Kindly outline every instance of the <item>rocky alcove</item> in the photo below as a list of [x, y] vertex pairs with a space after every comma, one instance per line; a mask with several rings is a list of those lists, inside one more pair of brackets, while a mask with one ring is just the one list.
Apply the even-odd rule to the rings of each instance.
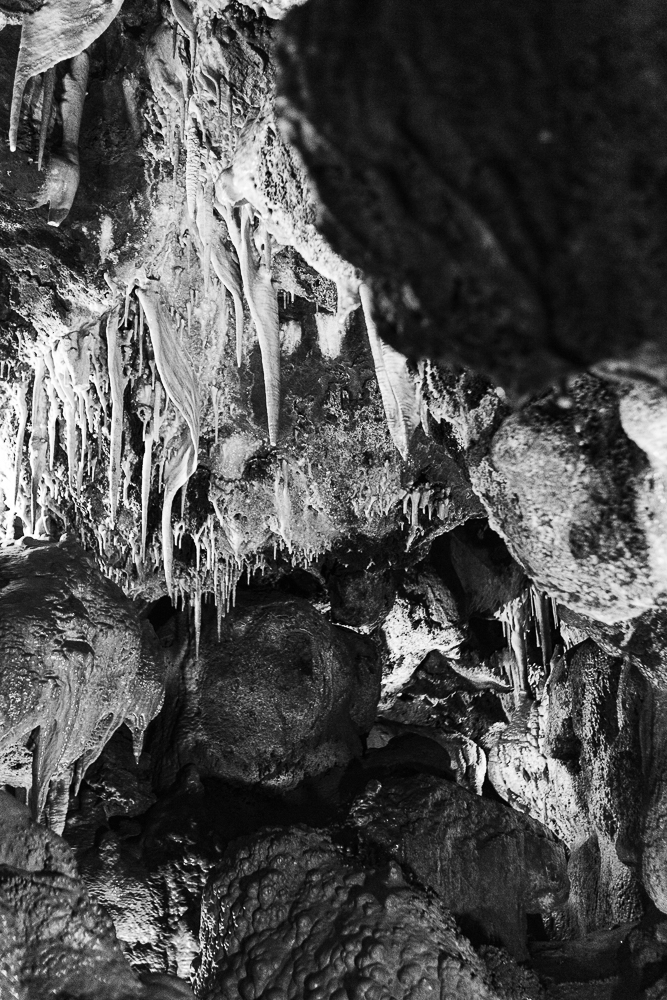
[[468, 0], [0, 0], [0, 657], [0, 999], [395, 1000], [656, 1000], [667, 996], [667, 309], [667, 12], [658, 0]]

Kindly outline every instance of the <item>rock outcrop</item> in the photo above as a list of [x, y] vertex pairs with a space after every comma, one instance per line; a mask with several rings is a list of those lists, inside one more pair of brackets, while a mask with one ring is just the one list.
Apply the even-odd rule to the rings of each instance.
[[132, 731], [136, 754], [140, 752], [146, 727], [159, 711], [164, 697], [164, 663], [153, 629], [147, 621], [142, 621], [132, 603], [106, 578], [77, 544], [36, 543], [5, 549], [0, 556], [0, 647], [3, 659], [0, 710], [2, 729], [0, 740], [1, 780], [12, 787], [29, 789], [33, 814], [40, 818], [46, 805], [52, 827], [62, 830], [72, 782], [78, 786], [89, 765], [96, 759], [115, 730], [125, 722]]
[[436, 890], [444, 906], [453, 912], [468, 935], [477, 943], [500, 944], [520, 960], [527, 958], [525, 913], [550, 913], [565, 903], [569, 894], [565, 847], [540, 824], [496, 802], [489, 801], [440, 778], [424, 775], [373, 783], [355, 803], [350, 814], [365, 841], [385, 848], [393, 858], [409, 867], [422, 883]]
[[275, 597], [242, 601], [219, 623], [220, 639], [217, 634], [216, 617], [211, 608], [204, 606], [198, 659], [191, 646], [183, 666], [186, 688], [173, 723], [178, 765], [194, 762], [203, 776], [213, 776], [232, 783], [287, 790], [334, 767], [342, 767], [361, 752], [361, 738], [373, 726], [380, 689], [380, 665], [372, 641], [350, 630], [332, 625], [304, 599]]
[[184, 983], [168, 976], [156, 977], [142, 982], [123, 957], [110, 919], [101, 907], [90, 899], [78, 877], [71, 852], [60, 838], [34, 823], [27, 809], [2, 791], [0, 799], [0, 985], [4, 996], [34, 998], [46, 996], [67, 996], [84, 1000], [95, 997], [105, 1000], [159, 1000], [185, 1000], [193, 995]]
[[665, 202], [660, 180], [665, 149], [665, 71], [661, 50], [667, 28], [663, 6], [650, 0], [637, 17], [621, 2], [576, 5], [475, 2], [463, 6], [432, 1], [413, 9], [403, 1], [316, 0], [291, 12], [284, 22], [281, 46], [280, 112], [283, 130], [303, 155], [323, 205], [320, 225], [338, 252], [368, 273], [374, 293], [381, 334], [406, 354], [461, 364], [484, 371], [513, 393], [530, 392], [595, 362], [665, 373], [664, 298]]
[[434, 992], [474, 1000], [539, 996], [537, 983], [518, 973], [517, 982], [524, 990], [502, 990], [502, 978], [496, 990], [489, 970], [438, 903], [407, 883], [397, 865], [369, 868], [343, 856], [328, 837], [320, 832], [294, 828], [268, 831], [231, 849], [205, 891], [202, 919], [202, 954], [195, 987], [200, 997], [226, 997], [245, 992], [258, 996], [334, 996], [351, 987], [361, 996], [419, 997]]

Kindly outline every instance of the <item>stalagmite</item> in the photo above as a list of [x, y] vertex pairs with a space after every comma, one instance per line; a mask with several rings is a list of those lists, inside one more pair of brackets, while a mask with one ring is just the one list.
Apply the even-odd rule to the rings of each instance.
[[46, 0], [39, 8], [24, 15], [20, 48], [14, 78], [9, 131], [10, 151], [15, 151], [16, 147], [23, 93], [29, 79], [47, 71], [63, 61], [78, 56], [100, 36], [117, 16], [123, 0], [87, 0], [86, 4], [78, 0]]
[[165, 463], [164, 474], [164, 494], [162, 516], [162, 538], [164, 569], [168, 592], [172, 596], [173, 566], [173, 538], [171, 528], [171, 513], [174, 499], [179, 489], [185, 485], [196, 468], [197, 462], [199, 435], [199, 406], [196, 382], [192, 367], [176, 339], [174, 330], [159, 299], [159, 293], [137, 288], [137, 295], [145, 314], [151, 337], [157, 367], [163, 385], [168, 396], [185, 421], [189, 432], [189, 440], [182, 444]]
[[275, 446], [277, 442], [280, 405], [280, 331], [277, 294], [271, 278], [268, 237], [267, 233], [264, 258], [255, 252], [252, 235], [253, 210], [247, 203], [241, 207], [241, 227], [237, 227], [231, 212], [228, 213], [228, 228], [238, 253], [244, 291], [257, 332], [261, 352], [264, 377], [269, 437], [271, 445]]
[[47, 454], [49, 446], [49, 406], [48, 397], [45, 385], [45, 374], [46, 368], [44, 358], [41, 354], [36, 358], [32, 400], [32, 408], [31, 431], [28, 448], [31, 472], [31, 533], [35, 532], [39, 494], [39, 488], [47, 468]]
[[372, 302], [370, 292], [367, 285], [361, 284], [359, 291], [374, 364], [379, 387], [392, 440], [404, 460], [407, 458], [410, 440], [421, 419], [421, 409], [416, 386], [408, 370], [405, 357], [381, 340], [372, 316]]
[[109, 495], [111, 523], [115, 524], [118, 502], [120, 479], [121, 455], [125, 380], [123, 373], [122, 350], [119, 341], [118, 323], [119, 319], [118, 310], [113, 308], [107, 320], [107, 342], [108, 364], [112, 411], [110, 436], [109, 483]]

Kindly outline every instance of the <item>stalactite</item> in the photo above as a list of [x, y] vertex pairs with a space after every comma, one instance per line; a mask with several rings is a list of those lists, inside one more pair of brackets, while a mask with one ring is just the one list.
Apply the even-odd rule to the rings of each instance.
[[531, 604], [535, 618], [538, 641], [542, 654], [544, 670], [548, 672], [553, 652], [552, 631], [549, 619], [549, 598], [531, 584]]
[[503, 607], [500, 614], [511, 655], [512, 674], [509, 679], [512, 683], [516, 707], [529, 695], [528, 672], [528, 660], [525, 637], [530, 605], [530, 599], [528, 593], [524, 593]]
[[141, 561], [145, 563], [149, 499], [152, 474], [152, 456], [153, 448], [159, 441], [163, 414], [161, 410], [162, 394], [162, 386], [157, 382], [155, 390], [153, 409], [150, 425], [144, 436], [144, 453], [142, 463], [141, 525]]
[[218, 395], [218, 390], [216, 386], [211, 386], [211, 396], [214, 415], [214, 440], [216, 445], [218, 444], [219, 430], [219, 418]]
[[195, 656], [198, 661], [199, 654], [201, 634], [202, 614], [202, 607], [201, 579], [198, 572], [195, 579], [194, 610], [195, 636]]
[[113, 309], [108, 317], [106, 325], [108, 365], [112, 411], [110, 437], [110, 453], [108, 478], [111, 525], [115, 524], [117, 511], [120, 477], [124, 397], [125, 379], [124, 381], [122, 350], [119, 342], [118, 327], [119, 317], [117, 309]]
[[70, 798], [70, 794], [74, 772], [74, 765], [66, 770], [65, 774], [54, 778], [50, 781], [44, 809], [46, 824], [54, 833], [61, 835], [64, 831]]
[[31, 533], [35, 532], [39, 494], [39, 489], [47, 468], [47, 456], [49, 445], [49, 405], [45, 382], [46, 367], [43, 355], [38, 355], [36, 360], [32, 399], [32, 408], [31, 431], [29, 442], [29, 456], [31, 472]]
[[214, 235], [216, 226], [213, 211], [213, 182], [207, 177], [205, 184], [197, 186], [196, 201], [196, 226], [202, 246], [202, 269], [205, 295], [208, 296], [210, 284], [210, 273]]
[[55, 73], [55, 67], [51, 67], [43, 73], [42, 96], [42, 105], [39, 140], [38, 163], [38, 170], [42, 170], [43, 159], [46, 146], [52, 113], [56, 74]]
[[143, 373], [144, 363], [144, 313], [140, 303], [138, 303], [139, 327], [138, 333], [139, 347], [139, 373]]
[[237, 226], [230, 210], [227, 214], [229, 231], [238, 253], [244, 291], [257, 332], [261, 352], [264, 377], [269, 437], [271, 445], [275, 446], [277, 442], [280, 404], [280, 332], [277, 295], [271, 279], [268, 234], [266, 238], [264, 259], [255, 252], [252, 237], [253, 210], [247, 203], [241, 207], [241, 227]]
[[81, 492], [83, 481], [84, 470], [87, 458], [87, 438], [88, 422], [85, 407], [85, 399], [83, 393], [78, 396], [78, 422], [81, 433], [81, 443], [77, 476], [77, 497]]
[[122, 0], [88, 0], [84, 17], [79, 0], [46, 0], [38, 9], [24, 14], [20, 47], [15, 72], [10, 117], [9, 138], [10, 150], [15, 151], [16, 147], [23, 94], [28, 80], [54, 67], [60, 62], [77, 56], [92, 44], [114, 20], [122, 4]]
[[123, 459], [121, 466], [123, 474], [123, 487], [122, 491], [123, 503], [126, 507], [129, 502], [129, 487], [131, 484], [131, 480], [134, 464], [132, 453], [127, 453]]
[[186, 160], [186, 172], [185, 176], [186, 198], [188, 212], [191, 223], [195, 223], [197, 212], [197, 198], [200, 185], [201, 151], [195, 118], [196, 106], [191, 98], [189, 105], [189, 111], [185, 128]]
[[172, 595], [173, 567], [173, 539], [171, 529], [171, 513], [174, 499], [179, 489], [185, 485], [196, 468], [199, 437], [199, 407], [196, 381], [191, 364], [176, 342], [174, 331], [160, 302], [158, 293], [138, 288], [137, 295], [145, 314], [151, 337], [156, 363], [162, 383], [168, 396], [185, 421], [189, 431], [189, 438], [164, 465], [164, 494], [162, 516], [162, 538], [164, 569], [168, 592]]
[[49, 204], [48, 223], [53, 226], [59, 226], [69, 213], [78, 189], [80, 173], [78, 143], [89, 70], [89, 58], [86, 51], [72, 57], [70, 71], [63, 79], [64, 90], [61, 105], [61, 113], [63, 124], [63, 140], [58, 154], [51, 156], [42, 188], [35, 197], [34, 207]]
[[229, 251], [219, 233], [213, 237], [211, 244], [211, 263], [218, 279], [231, 295], [234, 303], [235, 315], [235, 339], [237, 366], [241, 365], [243, 357], [243, 318], [242, 281], [240, 267], [235, 250]]
[[410, 440], [421, 419], [421, 412], [415, 384], [408, 370], [405, 357], [381, 340], [372, 316], [372, 299], [367, 285], [361, 284], [359, 291], [377, 379], [392, 440], [403, 459], [407, 459]]
[[196, 32], [194, 18], [191, 10], [183, 0], [170, 0], [170, 4], [173, 16], [189, 39], [190, 45], [190, 52], [191, 66], [194, 67], [196, 55]]

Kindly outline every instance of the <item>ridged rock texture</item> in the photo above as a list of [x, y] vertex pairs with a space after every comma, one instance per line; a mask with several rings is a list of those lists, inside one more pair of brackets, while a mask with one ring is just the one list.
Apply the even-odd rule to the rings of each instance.
[[657, 0], [420, 0], [0, 0], [0, 190], [0, 999], [182, 997], [250, 1000], [463, 997], [509, 1000], [656, 1000], [667, 984], [667, 416], [666, 7]]

